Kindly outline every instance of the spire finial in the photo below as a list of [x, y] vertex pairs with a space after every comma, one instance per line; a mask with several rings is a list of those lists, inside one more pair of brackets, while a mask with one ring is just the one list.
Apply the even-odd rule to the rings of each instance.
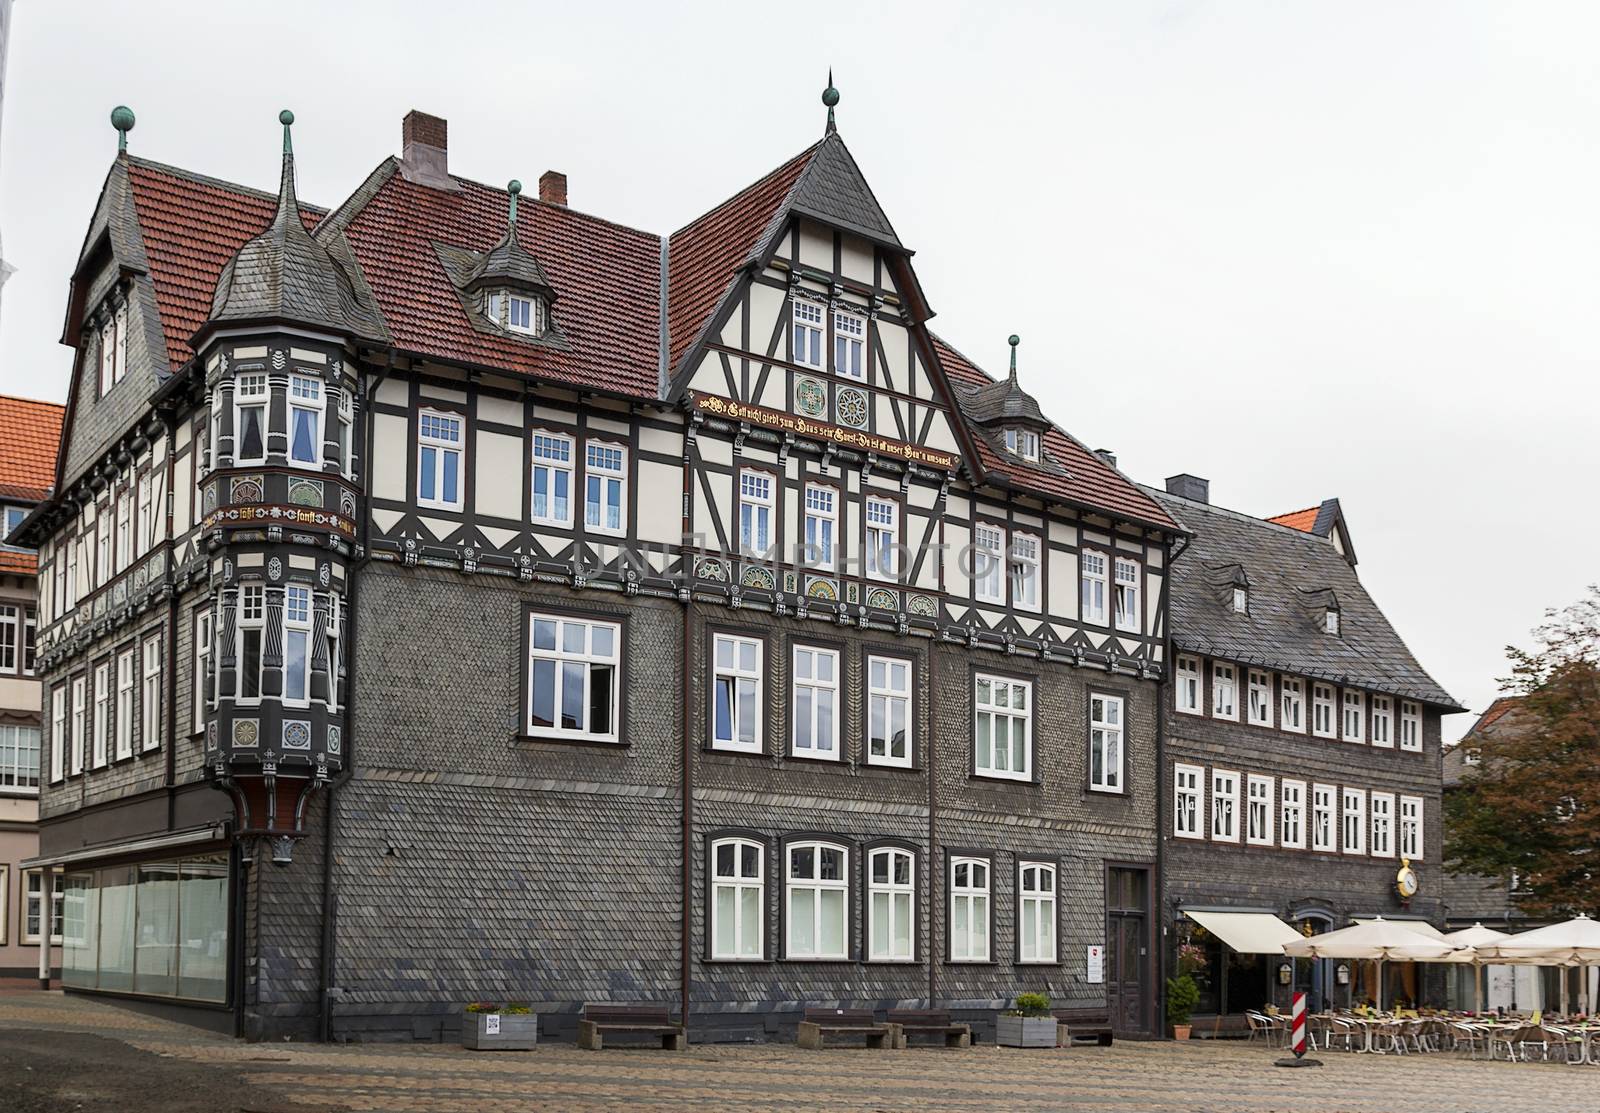
[[830, 65], [828, 75], [828, 84], [821, 97], [822, 102], [827, 108], [827, 119], [826, 134], [834, 134], [836, 130], [834, 109], [840, 99], [840, 93], [834, 85], [832, 71]]
[[1020, 342], [1020, 337], [1016, 334], [1009, 335], [1008, 342], [1011, 350], [1010, 355], [1010, 379], [1015, 382], [1017, 375], [1017, 348]]
[[295, 119], [293, 112], [286, 108], [279, 113], [279, 120], [283, 127], [283, 153], [287, 155], [292, 154], [292, 146], [290, 129]]
[[135, 116], [132, 110], [123, 104], [114, 108], [110, 115], [110, 123], [118, 133], [118, 155], [126, 153], [127, 148], [127, 135], [135, 125]]
[[517, 221], [518, 198], [523, 187], [520, 180], [513, 179], [508, 182], [509, 204], [509, 225], [514, 231]]

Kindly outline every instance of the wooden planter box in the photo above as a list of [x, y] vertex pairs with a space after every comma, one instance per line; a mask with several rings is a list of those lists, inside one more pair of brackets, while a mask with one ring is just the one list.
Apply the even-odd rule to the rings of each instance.
[[1000, 1015], [996, 1023], [996, 1043], [1002, 1046], [1025, 1048], [1033, 1047], [1054, 1048], [1057, 1042], [1057, 1020], [1053, 1016], [1031, 1017]]
[[461, 1044], [464, 1048], [480, 1050], [533, 1050], [537, 1041], [537, 1014], [483, 1013], [464, 1013]]

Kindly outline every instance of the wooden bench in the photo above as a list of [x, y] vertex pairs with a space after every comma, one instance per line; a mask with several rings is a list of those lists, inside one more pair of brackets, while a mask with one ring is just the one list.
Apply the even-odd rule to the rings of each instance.
[[663, 1007], [623, 1005], [600, 1005], [586, 1004], [579, 1025], [579, 1048], [598, 1051], [604, 1048], [604, 1032], [643, 1033], [659, 1035], [663, 1049], [681, 1051], [687, 1048], [686, 1025], [672, 1022], [670, 1009]]
[[908, 1037], [912, 1035], [938, 1035], [942, 1038], [946, 1047], [971, 1047], [971, 1025], [966, 1023], [953, 1023], [948, 1010], [928, 1010], [896, 1009], [887, 1011], [887, 1022], [896, 1029], [896, 1045], [902, 1049], [908, 1046]]
[[1082, 1042], [1092, 1042], [1099, 1046], [1111, 1046], [1115, 1037], [1108, 1012], [1091, 1009], [1064, 1008], [1053, 1010], [1058, 1026], [1057, 1047], [1067, 1047]]
[[878, 1022], [870, 1009], [807, 1008], [798, 1027], [797, 1043], [800, 1048], [819, 1049], [825, 1047], [825, 1038], [830, 1035], [859, 1035], [865, 1038], [866, 1046], [870, 1048], [895, 1048], [899, 1042], [898, 1032], [894, 1025]]

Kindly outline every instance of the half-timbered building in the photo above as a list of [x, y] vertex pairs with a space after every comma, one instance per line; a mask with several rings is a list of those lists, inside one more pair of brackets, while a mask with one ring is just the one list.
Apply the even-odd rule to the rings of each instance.
[[[1156, 1032], [1157, 724], [1166, 645], [1167, 565], [1183, 531], [1162, 504], [1049, 420], [1025, 390], [1014, 336], [1006, 375], [992, 376], [929, 329], [933, 312], [904, 245], [834, 126], [832, 89], [824, 138], [670, 236], [637, 231], [578, 211], [553, 170], [531, 197], [450, 174], [445, 120], [411, 112], [402, 148], [330, 211], [298, 201], [287, 112], [279, 190], [267, 194], [120, 152], [109, 172], [72, 281], [64, 340], [78, 352], [55, 494], [23, 527], [42, 555], [40, 666], [48, 709], [84, 689], [88, 708], [50, 719], [40, 864], [64, 870], [65, 979], [71, 989], [166, 1003], [248, 1034], [438, 1039], [474, 998], [526, 999], [560, 1032], [585, 1002], [670, 1003], [701, 1037], [770, 1035], [807, 1005], [935, 1004], [985, 1020], [1022, 990], [1047, 991], [1059, 1006], [1109, 1007], [1124, 1033]], [[114, 114], [124, 149], [133, 114]]]

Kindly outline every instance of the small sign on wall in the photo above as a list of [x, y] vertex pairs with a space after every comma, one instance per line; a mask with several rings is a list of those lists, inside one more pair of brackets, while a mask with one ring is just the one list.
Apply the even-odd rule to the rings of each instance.
[[485, 1035], [500, 1035], [501, 1016], [498, 1014], [487, 1014], [485, 1017]]
[[1104, 946], [1091, 945], [1086, 948], [1086, 982], [1091, 983], [1104, 983]]

